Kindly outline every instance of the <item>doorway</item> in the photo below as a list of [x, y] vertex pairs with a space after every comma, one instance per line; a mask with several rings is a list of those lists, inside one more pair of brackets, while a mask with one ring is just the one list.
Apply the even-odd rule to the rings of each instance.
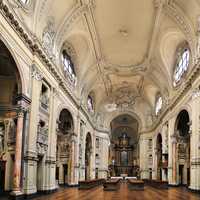
[[63, 164], [63, 174], [64, 178], [63, 176], [64, 185], [67, 185], [68, 183], [68, 165], [67, 164]]
[[183, 179], [184, 169], [184, 165], [179, 165], [179, 184], [182, 185], [183, 185]]
[[187, 168], [187, 186], [191, 185], [190, 184], [190, 168]]

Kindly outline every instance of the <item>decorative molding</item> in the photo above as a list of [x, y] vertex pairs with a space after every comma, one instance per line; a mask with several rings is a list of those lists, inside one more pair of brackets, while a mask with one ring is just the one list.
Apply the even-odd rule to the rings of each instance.
[[75, 21], [81, 17], [82, 15], [88, 11], [89, 6], [88, 4], [85, 4], [81, 5], [76, 5], [72, 10], [69, 15], [67, 15], [64, 21], [60, 26], [57, 31], [58, 35], [56, 35], [55, 42], [55, 46], [56, 44], [57, 52], [62, 47], [66, 33]]
[[32, 64], [31, 67], [31, 73], [32, 77], [38, 81], [40, 81], [44, 78], [43, 77], [41, 73], [38, 69], [35, 64]]
[[190, 47], [195, 47], [195, 34], [192, 27], [189, 22], [189, 21], [184, 15], [183, 11], [178, 7], [174, 1], [168, 0], [167, 5], [166, 3], [164, 11], [173, 21], [177, 22], [176, 23], [181, 29], [184, 33], [187, 38], [187, 40], [190, 45]]
[[200, 158], [193, 158], [191, 161], [191, 166], [200, 166]]
[[43, 31], [42, 38], [42, 45], [45, 51], [49, 56], [51, 59], [53, 56], [53, 48], [55, 33], [55, 21], [53, 17], [48, 17], [49, 20], [48, 21], [46, 26]]
[[[91, 120], [86, 111], [80, 106], [72, 95], [68, 90], [62, 78], [57, 71], [57, 69], [49, 58], [44, 52], [42, 48], [27, 34], [11, 12], [6, 4], [3, 3], [3, 0], [0, 0], [0, 12], [6, 20], [15, 31], [24, 43], [31, 51], [35, 55], [42, 61], [44, 65], [52, 76], [53, 76], [56, 81], [58, 81], [61, 88], [79, 110], [85, 115], [92, 127], [96, 130]], [[193, 69], [190, 74], [185, 84], [176, 97], [170, 102], [169, 106], [165, 108], [157, 121], [153, 124], [154, 126], [148, 131], [152, 131], [156, 129], [159, 123], [164, 117], [168, 112], [170, 110], [177, 105], [180, 100], [191, 88], [192, 83], [196, 80], [200, 73], [200, 61], [198, 58], [197, 63], [194, 64]], [[166, 9], [166, 13], [174, 20], [176, 20], [176, 23], [179, 25], [186, 35], [189, 42], [191, 44], [194, 46], [194, 35], [192, 29], [185, 20], [180, 12], [176, 7], [174, 3], [170, 3], [173, 1], [169, 1], [167, 5], [165, 5]], [[68, 29], [69, 25], [77, 19], [82, 14], [87, 12], [89, 5], [78, 6], [78, 11], [74, 11], [74, 15], [71, 15], [71, 18], [66, 20], [68, 25], [67, 24], [65, 28], [62, 33], [63, 35]], [[45, 0], [43, 3], [47, 1]], [[60, 39], [57, 40], [60, 41]]]

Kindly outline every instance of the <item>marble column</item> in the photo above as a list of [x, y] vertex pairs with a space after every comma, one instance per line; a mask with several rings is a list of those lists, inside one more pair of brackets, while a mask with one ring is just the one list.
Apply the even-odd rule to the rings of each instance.
[[13, 190], [10, 195], [17, 196], [22, 194], [21, 189], [21, 166], [22, 144], [22, 139], [23, 127], [24, 115], [23, 111], [20, 110], [18, 113], [17, 124], [16, 136], [15, 151], [15, 158], [13, 172]]

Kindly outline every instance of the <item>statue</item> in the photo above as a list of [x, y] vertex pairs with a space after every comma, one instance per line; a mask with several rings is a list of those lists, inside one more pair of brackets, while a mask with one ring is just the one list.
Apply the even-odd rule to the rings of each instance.
[[0, 126], [0, 153], [3, 152], [4, 148], [4, 131], [2, 126]]

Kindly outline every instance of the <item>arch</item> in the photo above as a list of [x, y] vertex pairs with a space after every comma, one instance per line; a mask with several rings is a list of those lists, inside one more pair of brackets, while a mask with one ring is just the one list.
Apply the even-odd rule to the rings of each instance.
[[59, 117], [58, 128], [60, 132], [61, 130], [62, 134], [66, 134], [70, 133], [72, 134], [74, 130], [74, 124], [73, 119], [71, 114], [67, 109], [63, 109], [60, 113]]
[[176, 124], [178, 116], [180, 113], [180, 112], [184, 110], [188, 113], [190, 121], [192, 118], [192, 109], [190, 105], [188, 104], [181, 106], [178, 110], [175, 116], [175, 120], [176, 118], [175, 123], [174, 129], [175, 127], [176, 129]]
[[9, 50], [4, 43], [0, 40], [0, 75], [1, 77], [0, 82], [0, 86], [2, 94], [1, 93], [2, 98], [0, 99], [0, 103], [6, 105], [15, 105], [17, 104], [16, 99], [17, 95], [22, 93], [22, 84], [20, 74], [14, 59]]
[[21, 68], [20, 63], [15, 52], [11, 46], [12, 46], [9, 42], [8, 40], [3, 38], [1, 34], [0, 37], [0, 43], [2, 42], [7, 49], [10, 54], [11, 55], [13, 60], [14, 60], [15, 65], [19, 74], [19, 76], [21, 83], [21, 93], [26, 94], [27, 94], [27, 87], [25, 83], [25, 75], [24, 75], [22, 67]]
[[75, 115], [72, 109], [72, 108], [67, 105], [60, 104], [57, 109], [56, 112], [57, 114], [58, 112], [57, 119], [58, 121], [59, 117], [59, 116], [62, 110], [65, 109], [69, 111], [73, 120], [74, 129], [74, 131], [76, 127], [76, 123], [74, 122], [76, 122]]
[[60, 105], [57, 110], [59, 110], [59, 114], [57, 122], [58, 127], [57, 130], [57, 136], [56, 155], [56, 161], [57, 159], [56, 166], [56, 180], [57, 180], [59, 184], [70, 184], [70, 181], [72, 181], [72, 176], [71, 172], [72, 168], [71, 167], [73, 166], [71, 162], [72, 160], [72, 156], [74, 156], [72, 150], [72, 145], [71, 140], [74, 133], [74, 127], [75, 125], [73, 116], [70, 110], [64, 106]]
[[114, 111], [116, 112], [112, 112], [105, 121], [106, 121], [106, 124], [105, 124], [108, 129], [110, 129], [110, 123], [118, 116], [126, 114], [131, 116], [132, 117], [137, 120], [138, 124], [138, 131], [139, 133], [142, 128], [142, 122], [140, 118], [136, 113], [129, 111], [123, 111], [125, 112], [119, 111]]
[[179, 30], [175, 28], [169, 28], [171, 29], [167, 29], [160, 39], [160, 48], [159, 52], [161, 57], [161, 59], [164, 65], [168, 75], [168, 79], [171, 85], [172, 85], [173, 79], [172, 81], [174, 67], [175, 59], [176, 52], [177, 48], [180, 44], [181, 43], [186, 40], [186, 39], [183, 33]]
[[176, 118], [174, 129], [175, 129], [176, 142], [176, 150], [177, 148], [176, 155], [177, 153], [175, 162], [177, 163], [177, 169], [176, 169], [179, 176], [176, 177], [176, 182], [180, 185], [189, 185], [190, 183], [190, 175], [191, 173], [190, 160], [190, 117], [189, 113], [186, 109], [182, 109], [178, 114]]
[[179, 136], [183, 137], [185, 136], [187, 135], [184, 135], [189, 133], [190, 126], [189, 128], [190, 117], [188, 112], [186, 112], [188, 111], [184, 109], [180, 111], [176, 119], [175, 128], [175, 130], [179, 132]]

